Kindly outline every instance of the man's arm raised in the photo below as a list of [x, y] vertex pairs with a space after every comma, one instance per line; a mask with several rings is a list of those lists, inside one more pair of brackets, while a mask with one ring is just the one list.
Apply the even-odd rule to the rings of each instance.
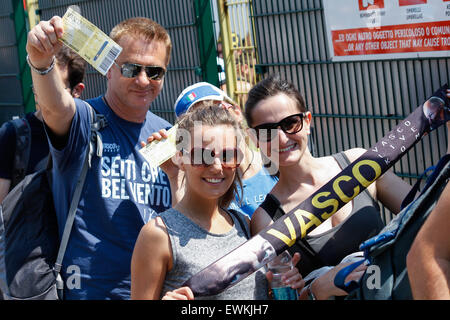
[[[75, 102], [73, 98], [65, 88], [60, 76], [58, 68], [54, 68], [49, 72], [43, 75], [35, 71], [32, 71], [33, 84], [45, 122], [55, 135], [59, 136], [63, 136], [68, 133], [75, 111]], [[28, 60], [32, 67], [41, 71], [47, 70], [54, 62], [55, 55], [61, 48], [63, 43], [57, 39], [62, 37], [64, 31], [62, 20], [59, 16], [55, 16], [48, 21], [42, 21], [31, 30], [28, 34], [26, 50], [28, 54]]]

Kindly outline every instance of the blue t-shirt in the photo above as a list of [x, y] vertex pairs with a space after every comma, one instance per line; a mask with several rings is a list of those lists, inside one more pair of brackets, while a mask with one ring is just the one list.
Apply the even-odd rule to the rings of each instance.
[[270, 175], [266, 169], [264, 167], [253, 176], [249, 178], [242, 181], [243, 188], [242, 197], [239, 201], [238, 195], [241, 198], [241, 190], [239, 186], [237, 188], [237, 193], [234, 200], [233, 200], [228, 208], [236, 210], [246, 215], [251, 218], [254, 212], [265, 199], [266, 195], [271, 191], [274, 186], [278, 181], [278, 177]]
[[[132, 254], [136, 240], [141, 228], [156, 214], [164, 211], [171, 207], [171, 192], [167, 176], [158, 168], [150, 167], [139, 152], [141, 142], [154, 132], [172, 126], [168, 122], [148, 111], [145, 123], [134, 123], [121, 119], [104, 103], [100, 97], [88, 101], [98, 112], [106, 117], [108, 125], [100, 131], [103, 143], [103, 154], [101, 158], [93, 157], [92, 166], [87, 175], [70, 238], [63, 262], [62, 274], [65, 282], [65, 299], [128, 299], [130, 295], [131, 276], [130, 267]], [[60, 233], [62, 235], [70, 203], [76, 184], [76, 178], [80, 174], [90, 134], [90, 116], [88, 106], [82, 100], [76, 99], [76, 112], [72, 121], [67, 143], [62, 150], [57, 150], [50, 142], [53, 159], [53, 192]]]

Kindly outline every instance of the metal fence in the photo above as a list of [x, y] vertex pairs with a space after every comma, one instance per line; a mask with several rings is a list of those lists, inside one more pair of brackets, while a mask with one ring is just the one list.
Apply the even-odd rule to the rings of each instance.
[[16, 115], [23, 115], [24, 113], [23, 99], [22, 95], [20, 77], [20, 70], [18, 58], [18, 53], [15, 29], [13, 15], [14, 15], [13, 4], [11, 0], [2, 1], [2, 6], [0, 6], [0, 66], [0, 124]]
[[226, 90], [230, 97], [243, 107], [247, 99], [247, 93], [260, 79], [256, 73], [255, 67], [257, 60], [255, 47], [254, 30], [251, 19], [252, 15], [252, 0], [217, 0], [220, 20], [221, 36], [221, 41], [223, 42], [226, 74]]
[[[304, 0], [300, 1], [282, 0], [253, 0], [253, 16], [259, 60], [259, 68], [263, 70], [264, 76], [273, 73], [279, 73], [284, 78], [294, 83], [304, 96], [308, 107], [313, 114], [313, 123], [315, 135], [316, 156], [329, 155], [349, 148], [358, 147], [368, 148], [382, 137], [444, 83], [450, 83], [450, 58], [428, 59], [409, 59], [331, 63], [326, 41], [325, 20], [321, 0]], [[394, 166], [394, 171], [410, 183], [428, 167], [434, 164], [446, 152], [447, 140], [445, 126], [425, 137]]]

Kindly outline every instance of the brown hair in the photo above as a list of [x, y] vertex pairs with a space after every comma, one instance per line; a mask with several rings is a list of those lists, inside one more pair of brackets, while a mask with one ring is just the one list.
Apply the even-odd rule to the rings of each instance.
[[[203, 125], [214, 127], [220, 125], [226, 125], [234, 128], [238, 139], [243, 137], [242, 128], [233, 115], [226, 109], [221, 106], [221, 102], [215, 101], [204, 101], [203, 107], [194, 109], [184, 114], [177, 119], [178, 128], [177, 130], [176, 145], [178, 150], [181, 151], [183, 144], [183, 131], [191, 132], [195, 125], [195, 124], [200, 122]], [[236, 192], [237, 194], [237, 185], [239, 185], [242, 191], [242, 181], [236, 169], [233, 182], [228, 190], [219, 200], [219, 206], [222, 208], [227, 208], [233, 199]], [[238, 199], [242, 198], [242, 196], [238, 194]]]
[[63, 46], [60, 51], [56, 55], [56, 60], [59, 66], [66, 67], [67, 65], [68, 75], [68, 79], [71, 91], [75, 86], [82, 82], [84, 78], [86, 67], [86, 61], [82, 58], [76, 53], [67, 46]]
[[256, 84], [248, 93], [248, 98], [245, 105], [245, 117], [249, 126], [251, 127], [253, 126], [251, 114], [256, 105], [261, 101], [279, 94], [284, 94], [294, 100], [300, 112], [306, 112], [307, 110], [306, 105], [304, 99], [298, 90], [294, 86], [294, 85], [284, 80], [283, 81], [277, 73], [276, 75], [272, 75]]
[[110, 32], [110, 36], [115, 42], [119, 42], [122, 37], [126, 35], [133, 37], [141, 37], [149, 41], [159, 41], [164, 43], [166, 47], [167, 57], [167, 64], [169, 63], [172, 46], [171, 40], [169, 35], [166, 29], [156, 22], [148, 18], [142, 17], [135, 17], [123, 21], [116, 25]]

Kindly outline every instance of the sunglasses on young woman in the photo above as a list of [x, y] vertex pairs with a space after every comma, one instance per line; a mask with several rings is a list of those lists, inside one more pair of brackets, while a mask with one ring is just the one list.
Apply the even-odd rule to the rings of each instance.
[[214, 164], [214, 159], [217, 157], [220, 161], [223, 168], [232, 169], [239, 167], [241, 160], [242, 162], [243, 155], [242, 151], [236, 148], [231, 148], [223, 149], [216, 153], [215, 151], [207, 148], [194, 148], [189, 152], [183, 149], [182, 151], [189, 156], [189, 162], [192, 166], [199, 167], [206, 167]]
[[303, 120], [306, 116], [306, 112], [294, 114], [287, 117], [283, 119], [276, 123], [266, 123], [256, 126], [253, 128], [256, 132], [258, 140], [268, 142], [272, 140], [276, 137], [278, 131], [276, 130], [279, 128], [287, 134], [293, 134], [297, 133], [302, 130], [303, 124]]

